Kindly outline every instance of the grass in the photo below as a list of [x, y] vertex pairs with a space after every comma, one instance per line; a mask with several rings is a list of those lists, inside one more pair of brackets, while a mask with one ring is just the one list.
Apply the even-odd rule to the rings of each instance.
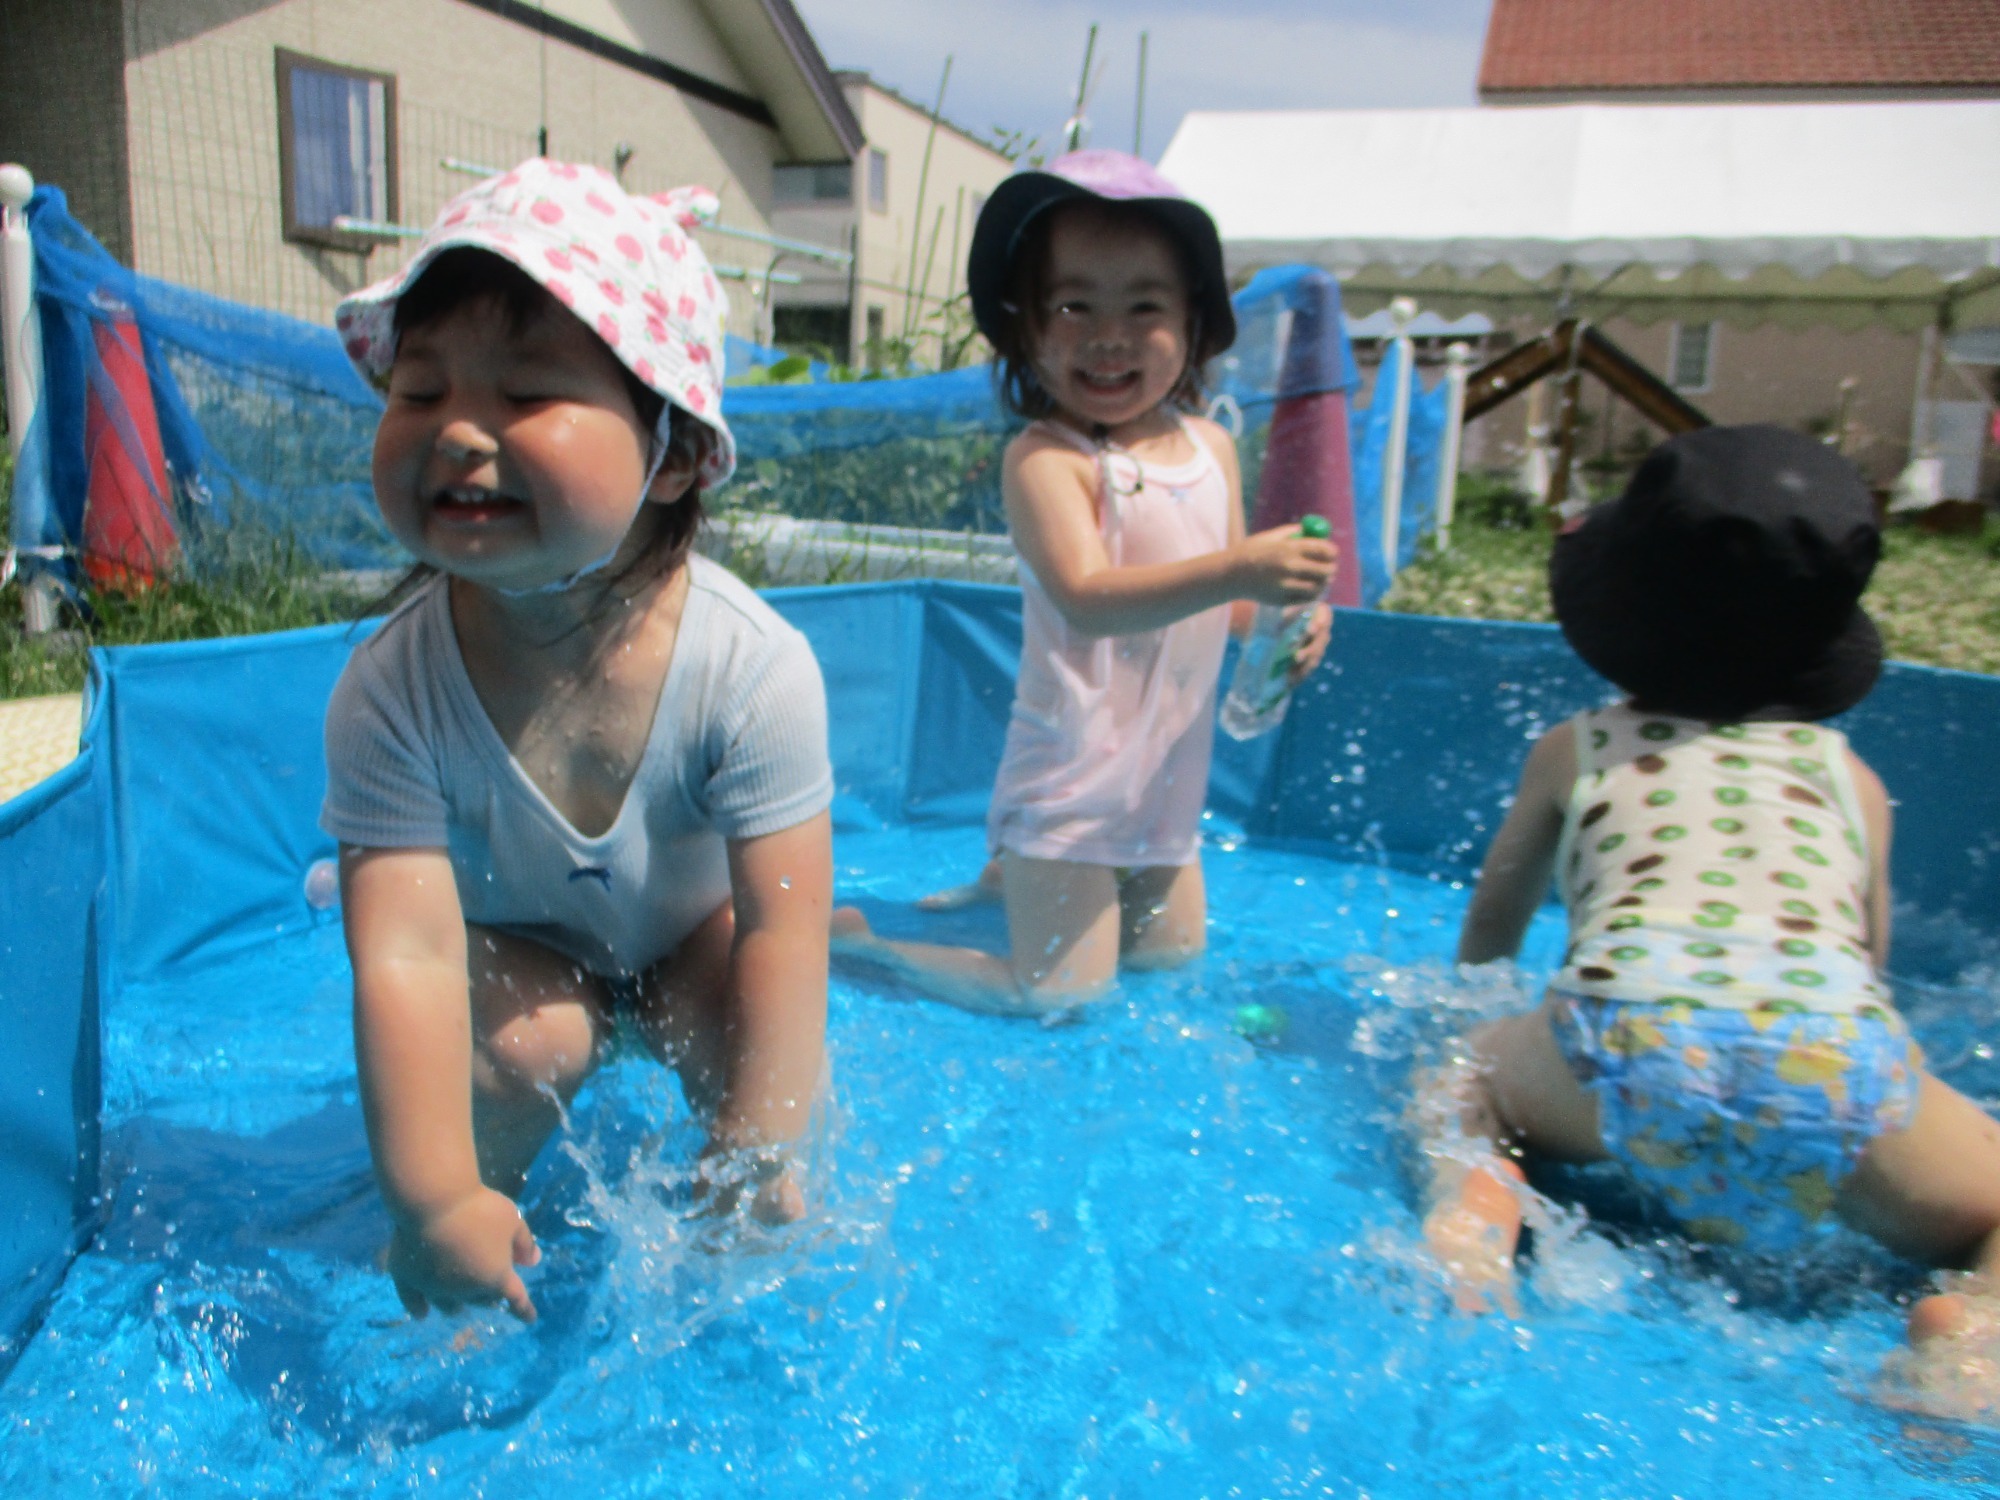
[[[267, 632], [356, 619], [374, 595], [323, 571], [286, 538], [237, 531], [203, 547], [199, 568], [182, 567], [146, 591], [130, 595], [88, 590], [78, 608], [66, 608], [55, 634], [35, 638], [23, 634], [23, 592], [18, 579], [0, 587], [0, 699], [76, 692], [83, 686], [91, 647], [191, 640]], [[11, 462], [5, 442], [0, 442], [0, 535], [10, 519]]]
[[[1979, 535], [1933, 535], [1905, 522], [1892, 525], [1884, 532], [1884, 555], [1863, 602], [1880, 629], [1891, 658], [1985, 673], [2000, 673], [2000, 522], [1989, 516]], [[1445, 552], [1428, 543], [1421, 559], [1401, 574], [1381, 607], [1398, 612], [1500, 620], [1551, 621], [1546, 576], [1552, 534], [1503, 483], [1470, 474], [1461, 486], [1458, 519]]]
[[[0, 587], [0, 699], [73, 692], [85, 681], [89, 648], [260, 633], [356, 619], [373, 596], [320, 570], [287, 538], [234, 534], [205, 548], [199, 570], [185, 569], [137, 596], [91, 592], [54, 637], [30, 638], [21, 633], [22, 603], [19, 582]], [[2000, 523], [1990, 517], [1979, 535], [1937, 536], [1903, 524], [1885, 532], [1884, 556], [1865, 601], [1895, 659], [2000, 674]], [[1397, 612], [1499, 620], [1551, 620], [1546, 574], [1551, 535], [1544, 523], [1504, 481], [1468, 474], [1460, 489], [1459, 514], [1448, 551], [1427, 543], [1423, 557], [1402, 573], [1381, 607]], [[757, 541], [741, 542], [724, 561], [755, 585], [771, 571]], [[0, 443], [0, 529], [5, 527], [10, 465]]]

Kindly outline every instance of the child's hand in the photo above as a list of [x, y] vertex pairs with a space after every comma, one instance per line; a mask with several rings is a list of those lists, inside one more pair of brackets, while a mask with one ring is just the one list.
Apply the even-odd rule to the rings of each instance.
[[1289, 675], [1289, 681], [1294, 687], [1312, 673], [1319, 666], [1329, 645], [1332, 620], [1331, 607], [1322, 601], [1312, 605], [1311, 623], [1298, 643]]
[[483, 1185], [436, 1214], [397, 1226], [389, 1248], [388, 1269], [402, 1303], [414, 1318], [423, 1318], [433, 1304], [442, 1312], [454, 1312], [463, 1304], [487, 1304], [502, 1300], [522, 1322], [534, 1322], [538, 1314], [516, 1267], [538, 1264], [540, 1251], [512, 1199]]
[[1285, 605], [1300, 604], [1316, 599], [1332, 578], [1338, 559], [1338, 549], [1328, 540], [1304, 536], [1297, 524], [1288, 524], [1250, 535], [1233, 548], [1238, 596], [1264, 604]]

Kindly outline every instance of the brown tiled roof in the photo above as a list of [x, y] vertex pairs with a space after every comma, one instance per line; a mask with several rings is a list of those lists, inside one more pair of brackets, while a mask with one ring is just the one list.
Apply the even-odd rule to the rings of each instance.
[[1493, 0], [1479, 78], [1481, 94], [1521, 91], [1676, 90], [1711, 88], [1960, 88], [2000, 85], [2000, 0]]

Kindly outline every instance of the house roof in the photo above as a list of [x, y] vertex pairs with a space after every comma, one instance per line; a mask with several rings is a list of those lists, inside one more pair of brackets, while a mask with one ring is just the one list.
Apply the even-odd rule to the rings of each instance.
[[795, 160], [851, 160], [864, 143], [862, 130], [814, 40], [791, 0], [708, 0], [705, 8], [738, 64], [756, 84]]
[[1955, 91], [2000, 88], [2000, 0], [1493, 0], [1479, 77], [1481, 97], [1531, 93], [1594, 94], [1645, 91], [1828, 89]]
[[[839, 69], [832, 75], [844, 88], [869, 89], [928, 119], [933, 107], [911, 98], [862, 69]], [[998, 160], [1010, 160], [992, 142], [948, 117], [940, 115], [937, 121], [940, 128], [950, 131], [972, 145], [992, 154]]]

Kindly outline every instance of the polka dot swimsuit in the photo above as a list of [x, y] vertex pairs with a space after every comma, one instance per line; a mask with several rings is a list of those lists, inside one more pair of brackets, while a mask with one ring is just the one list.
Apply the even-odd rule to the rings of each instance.
[[1576, 996], [1745, 1011], [1864, 1015], [1889, 1013], [1890, 999], [1865, 948], [1869, 861], [1842, 734], [1818, 724], [1781, 722], [1723, 725], [1637, 712], [1623, 705], [1583, 714], [1574, 721], [1579, 770], [1558, 851], [1558, 882], [1571, 919], [1571, 946], [1553, 986]]

